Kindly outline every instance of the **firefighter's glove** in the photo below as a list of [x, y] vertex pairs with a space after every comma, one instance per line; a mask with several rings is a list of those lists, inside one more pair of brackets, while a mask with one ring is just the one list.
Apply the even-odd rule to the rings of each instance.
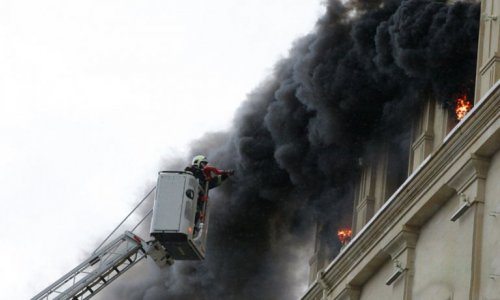
[[234, 170], [230, 169], [229, 170], [225, 170], [224, 173], [230, 176], [233, 175], [234, 175]]

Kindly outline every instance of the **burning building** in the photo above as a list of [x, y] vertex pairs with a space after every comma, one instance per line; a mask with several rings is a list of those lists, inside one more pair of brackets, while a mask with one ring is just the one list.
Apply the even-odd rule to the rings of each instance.
[[500, 299], [500, 236], [499, 232], [500, 202], [499, 194], [500, 170], [500, 23], [497, 18], [500, 14], [500, 7], [496, 0], [481, 0], [475, 92], [458, 90], [445, 106], [433, 95], [419, 94], [426, 99], [415, 112], [418, 118], [412, 118], [409, 139], [405, 142], [408, 152], [399, 151], [399, 156], [392, 153], [394, 148], [387, 144], [374, 148], [372, 154], [359, 159], [360, 173], [355, 185], [352, 229], [353, 237], [334, 258], [328, 261], [317, 259], [321, 256], [316, 252], [311, 261], [310, 286], [301, 299], [363, 300], [369, 299]]
[[[419, 0], [328, 0], [326, 12], [318, 22], [314, 31], [296, 42], [289, 55], [276, 65], [274, 74], [251, 93], [238, 112], [231, 132], [209, 134], [193, 145], [192, 154], [205, 153], [216, 166], [236, 170], [236, 177], [213, 193], [206, 259], [202, 262], [174, 264], [170, 270], [159, 272], [145, 264], [133, 277], [124, 277], [103, 299], [155, 300], [164, 299], [305, 299], [408, 299], [495, 298], [500, 292], [494, 280], [500, 273], [499, 243], [497, 218], [500, 202], [494, 197], [500, 192], [495, 184], [500, 179], [499, 78], [499, 28], [497, 0], [469, 1]], [[306, 267], [310, 272], [308, 287]], [[465, 108], [456, 106], [465, 102]]]

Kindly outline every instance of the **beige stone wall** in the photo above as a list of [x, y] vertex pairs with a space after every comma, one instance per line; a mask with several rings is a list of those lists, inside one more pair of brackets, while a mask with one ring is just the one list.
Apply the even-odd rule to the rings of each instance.
[[469, 292], [468, 288], [470, 280], [471, 267], [472, 242], [473, 214], [468, 212], [456, 222], [451, 222], [450, 217], [456, 211], [459, 201], [457, 195], [453, 195], [442, 207], [421, 229], [416, 247], [415, 271], [413, 293], [414, 299], [427, 299], [444, 300], [451, 299], [455, 300], [464, 299], [468, 299]]
[[364, 285], [361, 291], [360, 300], [368, 300], [379, 299], [396, 300], [403, 299], [404, 287], [404, 280], [398, 280], [391, 285], [386, 285], [385, 283], [388, 277], [390, 277], [394, 269], [393, 264], [389, 259], [383, 266], [382, 265], [376, 274]]
[[482, 249], [481, 276], [481, 299], [490, 300], [500, 300], [500, 153], [496, 153], [492, 158], [487, 177], [486, 190], [484, 229], [484, 235]]

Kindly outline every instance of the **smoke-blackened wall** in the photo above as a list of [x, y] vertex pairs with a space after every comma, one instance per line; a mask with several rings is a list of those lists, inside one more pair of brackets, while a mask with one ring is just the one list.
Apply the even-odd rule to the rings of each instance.
[[456, 95], [466, 92], [471, 96], [474, 83], [479, 14], [479, 4], [472, 2], [458, 2], [449, 6], [442, 1], [420, 0], [356, 0], [343, 5], [341, 1], [332, 0], [327, 3], [327, 13], [319, 20], [313, 33], [297, 41], [291, 50], [289, 57], [276, 64], [274, 75], [253, 91], [235, 116], [234, 129], [227, 133], [214, 133], [193, 144], [193, 154], [205, 153], [213, 164], [219, 167], [236, 169], [236, 176], [213, 192], [207, 258], [202, 262], [179, 262], [166, 271], [157, 271], [154, 266], [147, 265], [110, 289], [113, 295], [105, 295], [106, 299], [296, 299], [305, 288], [308, 259], [312, 252], [309, 247], [315, 222], [324, 224], [321, 236], [333, 255], [338, 247], [334, 232], [337, 227], [351, 222], [353, 184], [358, 176], [358, 161], [360, 157], [369, 158], [374, 149], [403, 149], [411, 123], [421, 105], [430, 96], [449, 108]]

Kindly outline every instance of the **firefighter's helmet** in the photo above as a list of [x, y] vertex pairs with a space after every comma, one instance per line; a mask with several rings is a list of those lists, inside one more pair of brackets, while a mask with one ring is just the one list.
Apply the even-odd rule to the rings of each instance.
[[196, 166], [196, 167], [200, 168], [204, 167], [201, 165], [203, 164], [205, 165], [209, 163], [208, 162], [206, 157], [202, 155], [198, 155], [194, 157], [192, 161], [192, 165]]

